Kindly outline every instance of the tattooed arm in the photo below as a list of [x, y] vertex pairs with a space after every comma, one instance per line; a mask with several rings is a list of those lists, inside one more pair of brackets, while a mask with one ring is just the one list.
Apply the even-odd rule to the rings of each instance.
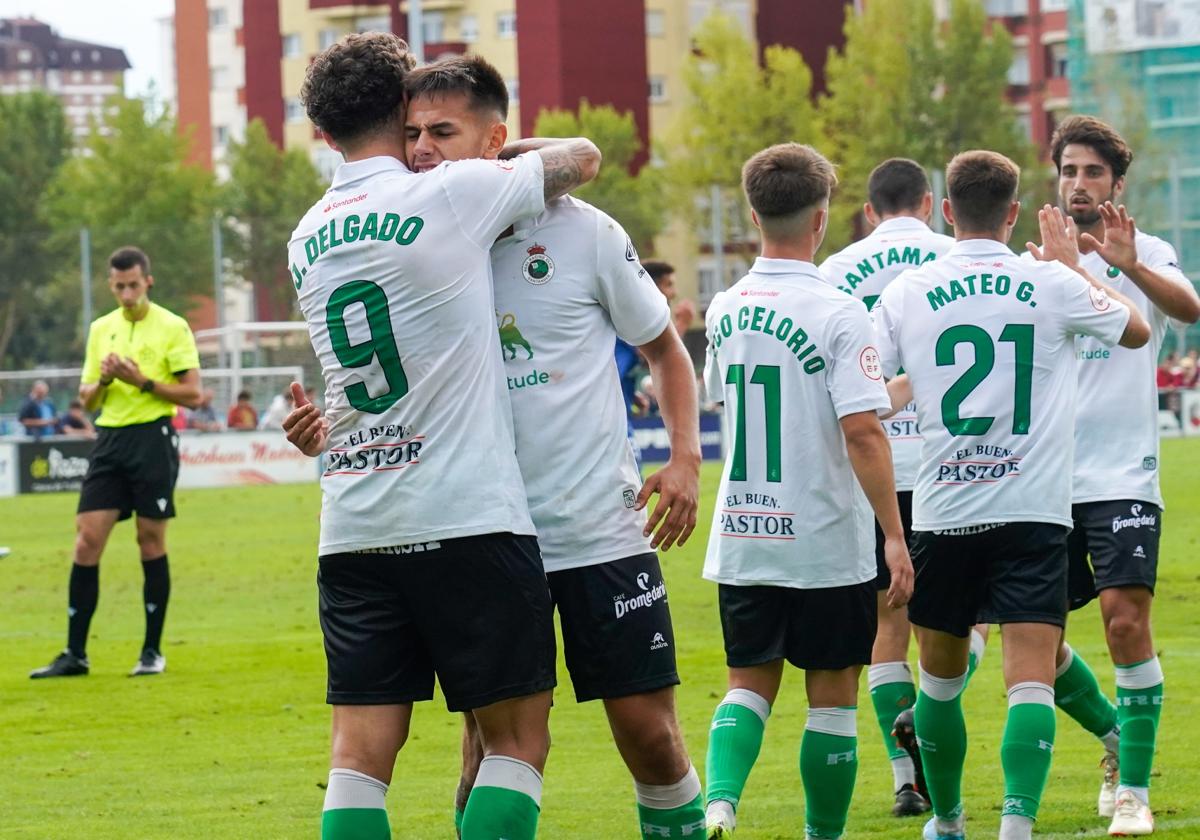
[[587, 138], [556, 139], [540, 138], [527, 138], [506, 145], [500, 154], [500, 158], [510, 158], [525, 152], [536, 151], [542, 158], [544, 169], [545, 197], [546, 201], [562, 196], [594, 178], [599, 171], [601, 156], [599, 149]]

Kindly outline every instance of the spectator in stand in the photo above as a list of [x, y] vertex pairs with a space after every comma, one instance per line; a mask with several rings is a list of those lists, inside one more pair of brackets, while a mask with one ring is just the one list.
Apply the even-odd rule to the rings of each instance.
[[1169, 353], [1159, 364], [1156, 375], [1157, 381], [1157, 387], [1161, 390], [1171, 389], [1175, 387], [1175, 376], [1174, 372], [1176, 365], [1176, 353]]
[[237, 402], [230, 409], [227, 416], [226, 425], [229, 430], [256, 430], [258, 423], [258, 414], [251, 402], [251, 394], [247, 391], [240, 391], [237, 396]]
[[275, 396], [266, 412], [262, 416], [259, 423], [259, 429], [281, 431], [283, 421], [294, 408], [294, 399], [289, 388], [284, 392]]
[[49, 398], [49, 386], [44, 380], [38, 380], [33, 385], [29, 394], [19, 408], [18, 419], [29, 435], [36, 439], [55, 434], [57, 425], [56, 410]]
[[1180, 371], [1177, 388], [1192, 390], [1196, 388], [1200, 377], [1200, 368], [1198, 368], [1196, 361], [1190, 354], [1181, 359], [1179, 365]]
[[97, 434], [91, 421], [85, 412], [81, 400], [75, 399], [70, 402], [66, 413], [60, 418], [58, 426], [58, 434], [89, 439], [95, 439]]
[[211, 389], [204, 389], [200, 403], [189, 413], [187, 424], [187, 428], [205, 432], [214, 432], [222, 430], [222, 424], [213, 407], [214, 393]]

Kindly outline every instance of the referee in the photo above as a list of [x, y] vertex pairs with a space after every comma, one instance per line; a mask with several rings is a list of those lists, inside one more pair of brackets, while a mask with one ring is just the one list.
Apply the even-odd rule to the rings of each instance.
[[136, 535], [143, 566], [146, 633], [141, 655], [130, 676], [157, 674], [165, 669], [161, 638], [170, 588], [165, 536], [167, 520], [174, 516], [173, 491], [179, 468], [178, 438], [170, 423], [178, 405], [197, 405], [201, 395], [199, 361], [194, 338], [185, 320], [148, 300], [153, 283], [148, 256], [137, 247], [123, 247], [109, 258], [109, 287], [120, 306], [91, 323], [79, 394], [87, 410], [101, 412], [96, 424], [99, 435], [81, 491], [76, 520], [77, 533], [68, 593], [68, 645], [49, 665], [31, 672], [31, 678], [86, 675], [90, 669], [85, 650], [89, 626], [97, 605], [99, 561], [114, 524], [137, 513]]

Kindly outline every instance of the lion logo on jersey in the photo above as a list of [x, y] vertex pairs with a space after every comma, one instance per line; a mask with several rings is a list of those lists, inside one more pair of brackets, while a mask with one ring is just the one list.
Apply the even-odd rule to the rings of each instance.
[[515, 360], [518, 346], [523, 347], [527, 354], [527, 359], [532, 359], [534, 354], [530, 344], [524, 337], [516, 324], [515, 314], [506, 313], [502, 316], [497, 312], [500, 341], [505, 360]]

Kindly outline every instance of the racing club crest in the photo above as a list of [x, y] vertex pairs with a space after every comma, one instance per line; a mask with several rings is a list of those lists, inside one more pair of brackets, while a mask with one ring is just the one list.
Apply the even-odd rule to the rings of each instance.
[[522, 275], [530, 284], [541, 285], [551, 281], [555, 271], [555, 265], [553, 261], [546, 253], [546, 247], [534, 243], [527, 251], [528, 256], [522, 266]]

